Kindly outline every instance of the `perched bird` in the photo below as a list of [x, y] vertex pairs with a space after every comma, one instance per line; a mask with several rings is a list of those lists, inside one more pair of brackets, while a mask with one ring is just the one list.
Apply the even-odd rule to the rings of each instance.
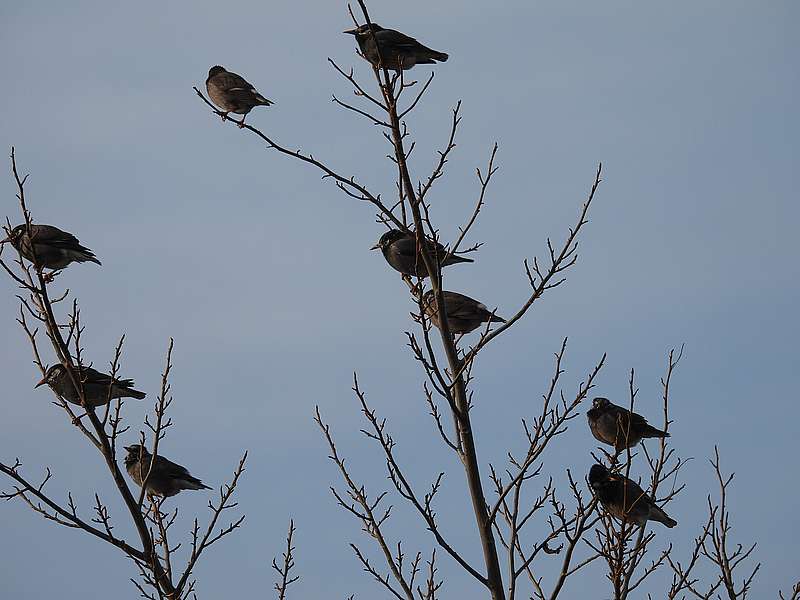
[[[392, 229], [383, 234], [371, 250], [381, 250], [386, 260], [391, 267], [403, 274], [423, 278], [429, 276], [420, 253], [417, 253], [417, 246], [415, 234]], [[447, 250], [440, 244], [426, 238], [426, 246], [430, 257], [434, 260], [438, 260], [442, 268], [454, 264], [474, 261], [470, 259], [455, 255], [447, 256]]]
[[643, 527], [648, 520], [657, 521], [669, 528], [676, 526], [677, 522], [671, 518], [633, 481], [621, 474], [613, 474], [604, 466], [600, 464], [593, 464], [588, 476], [591, 487], [605, 509], [612, 515], [622, 520], [634, 521], [638, 526]]
[[[456, 334], [465, 334], [474, 330], [486, 322], [498, 322], [505, 323], [505, 320], [489, 311], [485, 305], [465, 295], [455, 292], [443, 291], [446, 315], [451, 333]], [[432, 289], [423, 295], [423, 305], [426, 314], [431, 320], [435, 326], [440, 327], [435, 296]]]
[[[378, 51], [378, 47], [386, 68], [396, 71], [412, 69], [416, 64], [434, 64], [438, 61], [443, 62], [448, 60], [448, 54], [434, 50], [423, 45], [415, 39], [400, 32], [390, 29], [385, 29], [373, 22], [374, 38], [367, 23], [353, 29], [344, 31], [343, 33], [354, 35], [363, 56], [376, 67], [380, 67], [380, 59]], [[378, 45], [377, 47], [374, 39], [377, 39]]]
[[599, 441], [614, 446], [618, 452], [636, 445], [644, 438], [661, 438], [670, 437], [669, 433], [659, 430], [648, 424], [644, 417], [612, 403], [606, 398], [598, 397], [593, 399], [593, 407], [587, 413], [587, 418], [592, 434]]
[[141, 487], [143, 481], [147, 479], [146, 491], [148, 495], [157, 495], [165, 498], [173, 496], [184, 490], [190, 490], [211, 489], [189, 473], [187, 469], [157, 454], [154, 460], [149, 451], [141, 443], [125, 447], [127, 454], [124, 461], [127, 472], [134, 482]]
[[258, 92], [254, 87], [238, 74], [227, 71], [222, 66], [214, 66], [210, 69], [206, 83], [206, 88], [210, 98], [224, 113], [223, 121], [229, 112], [243, 115], [241, 121], [237, 121], [240, 128], [244, 126], [244, 121], [247, 114], [256, 106], [269, 106], [273, 103]]
[[56, 270], [63, 269], [73, 262], [93, 262], [99, 265], [101, 264], [92, 251], [80, 244], [78, 239], [72, 234], [50, 225], [34, 224], [30, 226], [30, 236], [26, 224], [22, 224], [13, 228], [8, 236], [4, 239], [0, 243], [8, 242], [26, 259], [37, 264], [41, 267]]
[[[133, 388], [133, 379], [118, 379], [99, 372], [89, 367], [83, 366], [80, 371], [80, 376], [76, 368], [75, 377], [83, 382], [83, 389], [87, 404], [93, 408], [105, 405], [112, 399], [127, 397], [138, 399], [144, 399], [146, 394]], [[41, 381], [37, 383], [35, 388], [45, 384], [49, 385], [53, 391], [65, 400], [73, 404], [81, 405], [80, 396], [64, 364], [57, 363], [49, 367]]]

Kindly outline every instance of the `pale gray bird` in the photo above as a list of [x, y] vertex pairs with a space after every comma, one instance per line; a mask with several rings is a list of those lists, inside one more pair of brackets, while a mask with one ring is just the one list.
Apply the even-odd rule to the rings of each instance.
[[160, 496], [165, 498], [173, 496], [184, 490], [192, 490], [211, 489], [189, 473], [186, 468], [158, 455], [152, 460], [152, 455], [141, 443], [125, 447], [127, 454], [124, 461], [127, 472], [133, 481], [141, 487], [143, 481], [147, 479], [146, 494]]
[[241, 129], [244, 125], [244, 121], [247, 114], [256, 106], [269, 106], [273, 103], [258, 92], [254, 87], [238, 74], [227, 71], [222, 66], [215, 66], [210, 69], [206, 83], [206, 88], [212, 102], [225, 113], [224, 120], [230, 112], [243, 115], [241, 121], [236, 121]]
[[[437, 51], [425, 46], [413, 38], [395, 30], [383, 28], [373, 23], [374, 38], [371, 33], [369, 25], [365, 24], [353, 29], [347, 30], [342, 33], [354, 35], [363, 56], [376, 67], [380, 67], [378, 46], [386, 68], [396, 71], [412, 69], [416, 64], [433, 64], [446, 61], [449, 56], [445, 53]], [[377, 47], [374, 39], [377, 39], [378, 45]]]
[[[379, 240], [371, 249], [376, 250], [380, 249], [389, 265], [402, 274], [423, 278], [429, 276], [421, 255], [417, 251], [417, 245], [415, 235], [409, 232], [405, 232], [395, 229], [391, 229], [383, 234]], [[455, 255], [447, 256], [447, 251], [442, 245], [426, 238], [427, 249], [430, 257], [434, 260], [438, 260], [443, 267], [458, 263], [475, 262], [471, 259]]]
[[[497, 322], [506, 323], [505, 319], [494, 314], [483, 304], [465, 295], [456, 292], [444, 291], [445, 311], [451, 333], [456, 334], [467, 334], [487, 322]], [[440, 327], [435, 296], [432, 289], [423, 296], [423, 305], [426, 314], [436, 327]]]
[[661, 438], [670, 437], [669, 433], [660, 430], [648, 424], [646, 419], [640, 415], [610, 402], [607, 398], [599, 397], [593, 399], [593, 408], [586, 412], [590, 429], [593, 435], [598, 441], [614, 446], [617, 451], [633, 447], [645, 438]]
[[93, 262], [99, 265], [101, 264], [92, 251], [81, 245], [75, 236], [54, 226], [39, 224], [31, 224], [29, 236], [26, 223], [14, 227], [6, 238], [0, 241], [0, 243], [9, 243], [26, 259], [48, 269], [59, 270], [64, 268], [73, 262]]
[[670, 529], [678, 524], [674, 519], [670, 518], [640, 486], [622, 474], [611, 473], [603, 464], [593, 464], [588, 477], [590, 485], [602, 505], [610, 514], [619, 519], [633, 522], [642, 528], [650, 520], [660, 522]]
[[[75, 374], [77, 379], [82, 382], [84, 394], [88, 405], [93, 408], [105, 405], [112, 399], [127, 397], [143, 400], [146, 394], [133, 388], [134, 383], [132, 379], [118, 379], [99, 372], [89, 367], [83, 366], [78, 375], [77, 368]], [[47, 369], [43, 378], [36, 384], [37, 388], [45, 384], [66, 401], [81, 406], [80, 396], [64, 364], [57, 363]]]

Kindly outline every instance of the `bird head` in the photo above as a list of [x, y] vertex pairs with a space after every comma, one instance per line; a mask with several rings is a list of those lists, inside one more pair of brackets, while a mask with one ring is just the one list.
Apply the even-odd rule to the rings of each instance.
[[225, 72], [225, 71], [224, 67], [217, 65], [218, 66], [214, 66], [209, 70], [208, 77], [209, 78], [210, 78], [218, 74]]
[[595, 397], [592, 402], [592, 407], [595, 409], [603, 409], [607, 407], [611, 404], [609, 400], [603, 397]]
[[[369, 36], [370, 32], [370, 28], [369, 24], [365, 24], [357, 27], [353, 29], [343, 31], [343, 33], [353, 35], [357, 37]], [[374, 23], [372, 25], [373, 29], [376, 33], [384, 29], [378, 25]]]
[[135, 445], [126, 446], [125, 449], [129, 456], [135, 457], [137, 458], [141, 456], [148, 456], [149, 454], [148, 450], [144, 446], [140, 444], [133, 444]]
[[59, 380], [66, 374], [66, 369], [62, 364], [58, 363], [47, 368], [43, 377], [35, 386], [35, 389], [45, 384], [52, 385], [56, 385]]
[[372, 250], [384, 250], [397, 240], [404, 238], [408, 234], [396, 229], [391, 229], [383, 234], [375, 245], [370, 248]]
[[27, 226], [24, 224], [16, 226], [11, 230], [6, 238], [2, 240], [0, 240], [0, 244], [5, 243], [10, 243], [16, 247], [24, 234]]
[[610, 473], [604, 465], [597, 463], [590, 468], [590, 471], [588, 477], [590, 485], [594, 489], [598, 489], [608, 480]]

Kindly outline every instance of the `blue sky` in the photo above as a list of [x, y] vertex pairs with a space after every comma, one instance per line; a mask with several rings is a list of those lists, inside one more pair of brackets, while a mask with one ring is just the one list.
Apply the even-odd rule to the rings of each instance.
[[[244, 531], [210, 552], [198, 571], [201, 597], [269, 595], [268, 563], [280, 551], [288, 518], [296, 519], [300, 581], [294, 597], [375, 597], [377, 589], [353, 559], [348, 542], [373, 550], [353, 520], [335, 506], [327, 487], [339, 483], [311, 414], [318, 404], [357, 474], [375, 491], [387, 486], [380, 459], [358, 431], [362, 425], [350, 389], [353, 371], [399, 441], [398, 453], [421, 487], [444, 469], [448, 471], [438, 514], [453, 541], [475, 560], [479, 552], [460, 466], [439, 445], [421, 393], [422, 378], [404, 344], [413, 306], [400, 280], [370, 248], [381, 232], [368, 207], [346, 197], [307, 167], [267, 150], [254, 136], [222, 124], [193, 94], [212, 65], [221, 64], [245, 76], [277, 105], [252, 112], [247, 120], [287, 145], [309, 151], [386, 195], [393, 193], [393, 170], [378, 130], [330, 103], [331, 92], [346, 97], [350, 89], [326, 63], [329, 56], [369, 81], [370, 71], [341, 30], [350, 25], [345, 3], [278, 1], [267, 3], [4, 3], [0, 9], [0, 51], [6, 75], [0, 115], [0, 147], [16, 146], [21, 167], [32, 174], [27, 190], [35, 219], [73, 231], [104, 263], [72, 266], [57, 282], [78, 294], [87, 328], [84, 345], [97, 366], [110, 360], [117, 338], [127, 333], [124, 373], [154, 397], [169, 336], [175, 337], [173, 429], [162, 450], [211, 485], [223, 482], [245, 448], [252, 453], [239, 498], [248, 518]], [[502, 464], [509, 443], [522, 444], [520, 418], [533, 413], [550, 377], [552, 354], [568, 335], [566, 391], [571, 391], [605, 351], [608, 356], [596, 393], [623, 402], [630, 368], [638, 374], [641, 413], [655, 417], [668, 348], [686, 345], [674, 382], [672, 443], [682, 456], [695, 458], [682, 474], [688, 488], [669, 508], [679, 527], [658, 534], [684, 553], [702, 521], [706, 495], [715, 485], [706, 459], [718, 444], [725, 469], [736, 471], [732, 502], [735, 541], [759, 541], [760, 572], [752, 595], [768, 598], [797, 579], [796, 384], [799, 295], [796, 232], [798, 52], [796, 3], [505, 2], [489, 10], [481, 3], [413, 2], [371, 5], [374, 20], [451, 54], [409, 125], [418, 147], [411, 165], [417, 178], [425, 178], [446, 138], [450, 108], [462, 98], [464, 121], [448, 171], [432, 194], [435, 221], [449, 240], [472, 206], [477, 189], [474, 173], [498, 141], [500, 170], [470, 241], [485, 241], [474, 265], [454, 266], [445, 283], [511, 315], [528, 293], [521, 260], [545, 252], [545, 237], [562, 240], [590, 186], [598, 160], [605, 175], [570, 279], [484, 354], [478, 367], [473, 421], [483, 463]], [[6, 368], [0, 455], [6, 463], [19, 455], [31, 475], [51, 465], [53, 495], [71, 490], [86, 511], [96, 490], [109, 501], [121, 532], [129, 528], [100, 461], [36, 383], [29, 347], [15, 323], [15, 288], [8, 281], [0, 300], [0, 355]], [[0, 572], [8, 598], [78, 597], [113, 588], [121, 598], [135, 598], [131, 565], [101, 543], [43, 521], [18, 502], [0, 506]], [[550, 450], [549, 472], [586, 471], [594, 445], [581, 416]], [[430, 549], [430, 537], [398, 498], [391, 533], [402, 532], [410, 548]], [[445, 598], [475, 594], [470, 581], [444, 559]], [[599, 568], [570, 583], [566, 597], [584, 597], [604, 582]], [[187, 492], [178, 497], [188, 531], [191, 515], [205, 511], [206, 495]], [[17, 221], [13, 180], [0, 176], [4, 214]], [[151, 404], [128, 404], [128, 418], [135, 424]]]

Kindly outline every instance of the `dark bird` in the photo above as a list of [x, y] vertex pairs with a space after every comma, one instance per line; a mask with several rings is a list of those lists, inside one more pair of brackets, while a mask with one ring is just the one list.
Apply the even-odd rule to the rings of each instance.
[[171, 497], [183, 490], [190, 490], [211, 489], [189, 473], [187, 469], [157, 454], [154, 460], [149, 451], [141, 443], [125, 447], [127, 454], [124, 461], [127, 472], [134, 482], [141, 487], [143, 481], [147, 479], [146, 494], [165, 497]]
[[[505, 320], [489, 311], [485, 305], [465, 295], [456, 292], [444, 291], [445, 311], [451, 333], [456, 334], [465, 334], [474, 330], [486, 322], [498, 322], [505, 323]], [[435, 296], [432, 289], [423, 296], [423, 305], [426, 314], [436, 327], [440, 327]]]
[[72, 234], [50, 225], [34, 224], [30, 226], [30, 236], [26, 224], [22, 224], [13, 228], [8, 236], [4, 239], [0, 243], [8, 242], [26, 259], [42, 267], [55, 270], [63, 269], [73, 262], [93, 262], [99, 265], [101, 264], [92, 251], [80, 244], [78, 239]]
[[[406, 275], [424, 278], [430, 276], [424, 264], [421, 254], [417, 252], [417, 245], [415, 235], [409, 232], [405, 232], [395, 229], [391, 229], [382, 235], [378, 242], [370, 249], [375, 250], [380, 249], [389, 265], [399, 272]], [[430, 239], [426, 239], [426, 245], [429, 256], [443, 267], [458, 263], [473, 262], [473, 260], [456, 255], [447, 256], [448, 252], [442, 245]]]
[[598, 397], [593, 399], [593, 407], [587, 413], [587, 418], [592, 434], [599, 441], [614, 446], [618, 452], [636, 445], [644, 438], [661, 438], [670, 437], [669, 433], [659, 430], [648, 424], [644, 417], [612, 403], [606, 398]]
[[[80, 370], [80, 375], [75, 371], [76, 379], [83, 382], [83, 389], [87, 404], [93, 408], [105, 405], [112, 399], [130, 397], [137, 399], [144, 399], [146, 394], [132, 388], [134, 384], [132, 379], [118, 379], [99, 372], [89, 367], [84, 366]], [[81, 405], [80, 396], [64, 364], [57, 363], [47, 369], [43, 378], [37, 383], [35, 387], [47, 384], [57, 394], [65, 400], [73, 404]]]
[[269, 106], [274, 103], [262, 95], [240, 75], [227, 71], [222, 66], [215, 66], [210, 69], [206, 83], [206, 88], [210, 98], [224, 113], [223, 121], [230, 112], [243, 115], [241, 121], [236, 121], [241, 129], [244, 125], [244, 121], [247, 114], [256, 106]]
[[[447, 61], [448, 54], [434, 50], [425, 46], [413, 38], [395, 30], [385, 29], [373, 22], [374, 38], [367, 23], [354, 29], [344, 31], [343, 33], [354, 35], [363, 56], [372, 64], [377, 67], [381, 67], [378, 47], [386, 68], [396, 71], [412, 69], [416, 64], [432, 64]], [[377, 47], [374, 39], [377, 39], [378, 45]]]
[[605, 509], [612, 515], [620, 519], [634, 522], [642, 528], [648, 520], [657, 521], [669, 528], [676, 526], [677, 522], [668, 516], [661, 508], [657, 506], [654, 500], [642, 490], [638, 484], [621, 474], [613, 474], [604, 466], [600, 464], [593, 464], [588, 476], [591, 487]]

